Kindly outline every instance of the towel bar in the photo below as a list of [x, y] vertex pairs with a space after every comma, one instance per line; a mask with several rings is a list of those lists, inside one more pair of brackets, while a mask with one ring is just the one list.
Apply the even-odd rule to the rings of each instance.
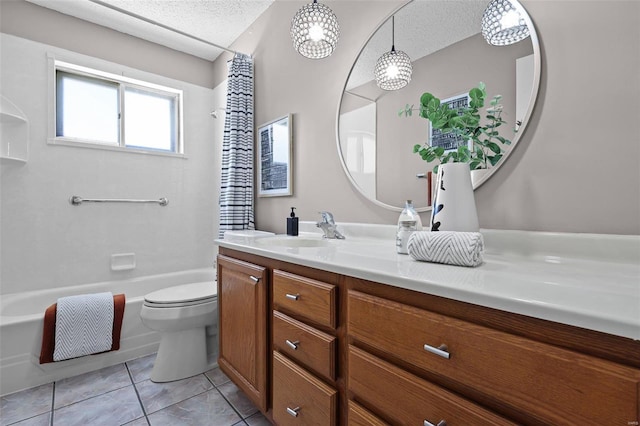
[[169, 202], [167, 198], [162, 198], [155, 200], [126, 199], [92, 199], [79, 197], [74, 195], [69, 198], [70, 204], [75, 205], [79, 205], [85, 202], [99, 202], [97, 203], [105, 202], [128, 203], [157, 203], [161, 206], [166, 206]]

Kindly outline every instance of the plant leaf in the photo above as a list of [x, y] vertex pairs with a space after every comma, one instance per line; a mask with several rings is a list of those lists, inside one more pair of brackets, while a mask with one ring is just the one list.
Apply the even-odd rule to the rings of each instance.
[[420, 101], [421, 105], [425, 106], [429, 105], [430, 101], [435, 98], [431, 93], [426, 92], [421, 96]]
[[475, 170], [480, 168], [480, 165], [483, 163], [479, 160], [472, 160], [469, 164], [471, 170]]
[[499, 154], [501, 153], [501, 149], [499, 145], [493, 142], [489, 142], [487, 146], [493, 152], [497, 154]]
[[498, 154], [492, 157], [488, 157], [490, 162], [492, 166], [494, 166], [499, 162], [502, 157], [502, 154]]

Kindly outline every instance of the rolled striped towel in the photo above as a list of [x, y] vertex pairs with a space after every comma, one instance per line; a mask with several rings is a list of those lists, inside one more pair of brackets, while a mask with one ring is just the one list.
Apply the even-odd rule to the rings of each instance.
[[414, 260], [454, 265], [475, 267], [483, 263], [483, 252], [484, 246], [482, 234], [478, 232], [465, 232], [443, 231], [432, 232], [424, 231], [413, 232], [408, 241], [408, 253]]

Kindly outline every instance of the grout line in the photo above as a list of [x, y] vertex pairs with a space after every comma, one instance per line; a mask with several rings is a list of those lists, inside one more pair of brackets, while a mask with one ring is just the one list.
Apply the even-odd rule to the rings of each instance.
[[206, 375], [206, 372], [202, 374], [205, 376], [205, 377], [213, 387], [215, 389], [217, 389], [217, 386], [216, 385], [211, 378]]
[[52, 399], [50, 417], [50, 423], [49, 421], [50, 426], [53, 426], [54, 413], [55, 401], [55, 394], [56, 386], [56, 382], [55, 380], [52, 384]]
[[126, 362], [124, 364], [131, 381], [134, 391], [136, 394], [139, 403], [143, 413], [143, 415], [148, 425], [150, 424], [146, 410], [142, 401], [131, 372], [130, 371], [129, 367]]
[[236, 408], [225, 396], [217, 387], [215, 387], [216, 391], [220, 394], [227, 403], [234, 411], [240, 417], [241, 421], [244, 421], [244, 417], [243, 416]]
[[[157, 413], [167, 409], [171, 407], [189, 400], [196, 397], [212, 391], [218, 389], [214, 387], [210, 389], [207, 389], [201, 392], [184, 399], [173, 403], [167, 406], [155, 411], [154, 412], [149, 414], [149, 415]], [[150, 425], [150, 420], [149, 422], [148, 417], [147, 415], [147, 421]], [[230, 403], [229, 405], [233, 408], [233, 407]], [[192, 377], [198, 377], [196, 376], [198, 375], [194, 376]]]

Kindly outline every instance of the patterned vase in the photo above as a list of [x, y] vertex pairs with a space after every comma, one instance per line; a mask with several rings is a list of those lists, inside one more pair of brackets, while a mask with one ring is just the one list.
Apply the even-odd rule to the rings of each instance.
[[436, 190], [431, 217], [431, 231], [444, 231], [479, 232], [479, 226], [469, 166], [467, 163], [447, 163], [439, 166], [436, 184]]

